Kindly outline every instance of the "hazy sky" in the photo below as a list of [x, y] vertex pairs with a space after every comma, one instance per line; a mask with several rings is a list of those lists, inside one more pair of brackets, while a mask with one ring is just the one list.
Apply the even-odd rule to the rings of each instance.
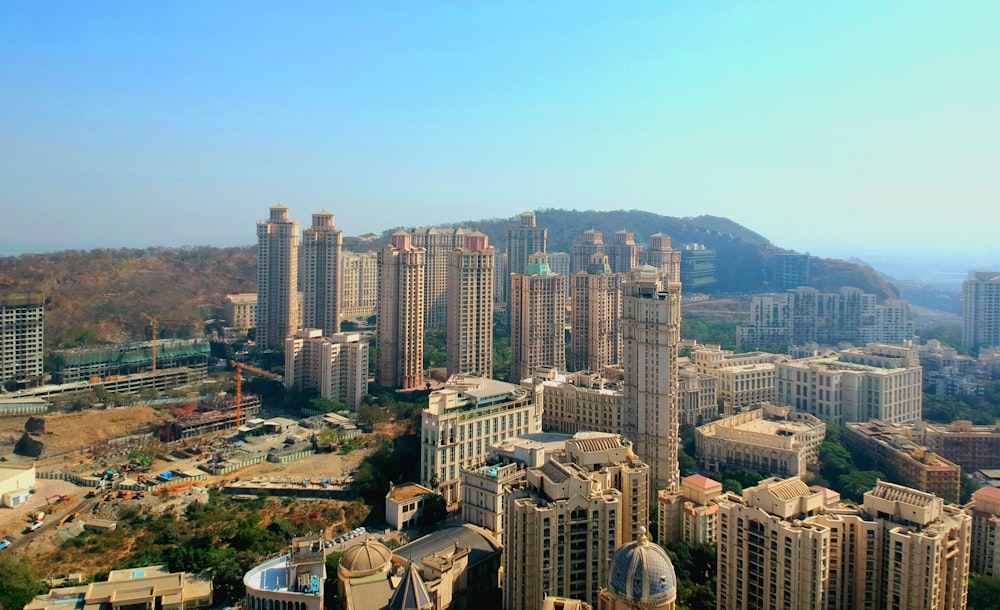
[[973, 251], [1000, 260], [1000, 1], [670, 2], [411, 2], [262, 3], [214, 2], [5, 2], [0, 18], [0, 253], [71, 248], [165, 245], [245, 245], [255, 242], [254, 223], [279, 201], [305, 226], [314, 210], [327, 209], [349, 236], [404, 225], [507, 216], [535, 208], [642, 209], [674, 216], [727, 215], [785, 247], [821, 254], [884, 252], [899, 248]]

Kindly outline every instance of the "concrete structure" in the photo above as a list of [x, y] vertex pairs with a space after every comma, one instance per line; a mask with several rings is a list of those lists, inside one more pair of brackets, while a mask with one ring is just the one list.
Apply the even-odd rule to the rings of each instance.
[[738, 412], [744, 407], [765, 402], [775, 401], [775, 363], [789, 360], [788, 356], [759, 351], [736, 354], [717, 345], [705, 345], [696, 348], [691, 354], [691, 359], [699, 373], [713, 376], [716, 380], [717, 398], [722, 401], [723, 411], [727, 416]]
[[660, 546], [650, 543], [643, 528], [635, 540], [620, 547], [612, 556], [608, 574], [608, 584], [606, 589], [602, 589], [598, 595], [598, 610], [634, 610], [643, 609], [672, 610], [676, 607], [677, 589], [676, 575], [669, 556]]
[[511, 379], [518, 380], [530, 377], [538, 367], [547, 366], [562, 370], [566, 369], [565, 330], [565, 320], [567, 300], [566, 277], [554, 274], [549, 267], [546, 254], [536, 253], [530, 257], [530, 263], [523, 273], [511, 273]]
[[[121, 376], [151, 372], [153, 367], [153, 341], [76, 348], [52, 351], [52, 357], [54, 364], [53, 381], [59, 384], [69, 384], [85, 381], [96, 383], [103, 381], [113, 381]], [[207, 376], [208, 359], [211, 352], [209, 342], [202, 338], [189, 339], [158, 339], [156, 343], [156, 371], [185, 368], [198, 372], [202, 378]]]
[[620, 328], [621, 306], [621, 274], [612, 274], [607, 255], [597, 252], [583, 269], [572, 275], [572, 370], [598, 372], [608, 366], [619, 364], [621, 357], [621, 337]]
[[390, 481], [390, 488], [386, 495], [385, 520], [393, 530], [401, 530], [416, 525], [422, 524], [425, 503], [436, 495], [434, 491], [416, 483], [405, 483], [398, 485], [393, 485]]
[[541, 384], [544, 404], [543, 415], [543, 429], [552, 432], [571, 434], [583, 431], [594, 431], [621, 434], [623, 430], [622, 416], [624, 371], [620, 368], [608, 367], [601, 372], [582, 371], [575, 373], [561, 373], [551, 367], [536, 368], [535, 377], [521, 381], [524, 387], [533, 387]]
[[299, 223], [290, 220], [289, 212], [286, 207], [279, 205], [270, 208], [270, 215], [267, 221], [257, 223], [258, 253], [258, 289], [256, 333], [257, 344], [266, 349], [283, 344], [285, 339], [295, 333], [301, 326], [301, 306], [298, 286], [299, 274]]
[[449, 378], [443, 389], [432, 392], [428, 399], [428, 407], [422, 412], [420, 473], [421, 484], [441, 492], [449, 506], [462, 499], [460, 480], [461, 469], [485, 463], [490, 444], [512, 437], [541, 432], [542, 414], [541, 388], [528, 389], [504, 382], [478, 377], [456, 375]]
[[324, 584], [327, 576], [323, 540], [319, 535], [294, 538], [291, 543], [289, 553], [269, 560], [255, 567], [246, 573], [243, 580], [246, 592], [245, 607], [249, 610], [271, 610], [276, 607], [294, 610], [324, 610]]
[[1000, 272], [994, 271], [970, 272], [968, 279], [963, 282], [963, 329], [962, 340], [963, 346], [974, 351], [982, 347], [991, 347], [1000, 346]]
[[493, 533], [498, 539], [502, 539], [505, 516], [505, 498], [508, 487], [514, 485], [520, 480], [524, 478], [525, 472], [523, 465], [516, 463], [498, 463], [491, 457], [487, 466], [462, 467], [461, 478], [462, 499], [461, 508], [462, 521], [480, 527]]
[[811, 256], [807, 254], [801, 254], [793, 252], [772, 253], [769, 265], [769, 281], [775, 290], [789, 290], [801, 286], [809, 286], [811, 277]]
[[657, 499], [658, 519], [657, 540], [661, 545], [678, 541], [682, 541], [688, 544], [716, 544], [718, 536], [718, 507], [714, 501], [723, 495], [723, 484], [719, 482], [701, 475], [692, 475], [682, 479], [680, 489], [676, 491], [659, 490]]
[[717, 393], [717, 378], [711, 375], [699, 373], [687, 358], [679, 358], [678, 372], [679, 376], [679, 415], [680, 423], [694, 426], [719, 418], [719, 411]]
[[738, 327], [737, 343], [742, 350], [772, 346], [797, 345], [813, 342], [824, 345], [834, 345], [840, 342], [864, 344], [877, 342], [895, 344], [914, 338], [913, 323], [909, 319], [906, 301], [890, 299], [879, 305], [876, 295], [864, 293], [859, 288], [843, 287], [836, 293], [822, 293], [815, 288], [802, 286], [784, 293], [755, 295], [751, 302], [751, 325]]
[[28, 415], [43, 414], [48, 412], [50, 406], [49, 402], [41, 398], [33, 397], [28, 397], [19, 398], [0, 398], [0, 415]]
[[324, 337], [322, 329], [302, 329], [285, 341], [285, 386], [289, 388], [296, 387], [301, 391], [317, 390], [320, 397], [337, 402], [343, 402], [351, 409], [357, 411], [363, 398], [368, 392], [368, 341], [358, 333], [338, 333]]
[[27, 469], [0, 468], [0, 505], [11, 508], [15, 508], [26, 501], [26, 495], [30, 495], [36, 481], [36, 474], [34, 465]]
[[487, 236], [477, 231], [464, 235], [464, 244], [448, 253], [446, 301], [447, 305], [447, 370], [449, 375], [460, 373], [488, 377], [493, 377], [493, 328], [495, 260], [495, 249], [489, 245]]
[[529, 259], [534, 253], [547, 253], [547, 228], [537, 226], [536, 214], [530, 212], [526, 212], [519, 215], [519, 223], [508, 227], [507, 236], [508, 270], [510, 274], [517, 274], [524, 275], [528, 273]]
[[372, 317], [376, 315], [379, 291], [378, 258], [378, 252], [365, 252], [361, 253], [347, 252], [341, 252], [341, 311], [343, 320], [349, 320]]
[[494, 311], [506, 311], [510, 298], [510, 276], [508, 258], [507, 252], [497, 252], [495, 256], [494, 289]]
[[843, 438], [844, 444], [852, 451], [865, 456], [874, 463], [874, 469], [884, 471], [893, 478], [908, 486], [955, 503], [959, 502], [961, 483], [961, 467], [909, 439], [904, 429], [882, 421], [847, 424]]
[[671, 237], [660, 232], [650, 236], [642, 258], [644, 264], [652, 266], [659, 270], [665, 277], [668, 282], [681, 282], [681, 251], [673, 249]]
[[341, 273], [343, 232], [335, 227], [333, 214], [323, 211], [312, 215], [312, 226], [302, 231], [302, 239], [299, 251], [299, 286], [302, 297], [302, 327], [321, 329], [326, 336], [339, 332], [342, 315], [341, 294], [342, 288], [340, 282]]
[[626, 274], [643, 262], [643, 254], [644, 248], [636, 243], [634, 233], [623, 229], [614, 233], [614, 241], [606, 247], [612, 273]]
[[679, 392], [678, 343], [680, 339], [681, 302], [681, 287], [679, 283], [664, 284], [656, 268], [644, 266], [633, 271], [623, 285], [623, 306], [622, 325], [624, 384], [623, 411], [623, 435], [635, 442], [636, 452], [651, 468], [651, 478], [657, 489], [677, 490], [680, 480], [678, 462], [679, 440]]
[[425, 328], [446, 328], [449, 312], [449, 269], [452, 251], [466, 247], [467, 231], [463, 229], [439, 228], [418, 228], [410, 232], [413, 247], [425, 249], [426, 260], [424, 292]]
[[572, 289], [572, 283], [569, 279], [571, 275], [571, 254], [564, 252], [547, 252], [549, 266], [552, 272], [557, 275], [561, 275], [567, 277], [567, 282], [566, 287], [568, 297]]
[[193, 608], [207, 608], [212, 606], [212, 576], [207, 573], [197, 575], [183, 572], [171, 573], [164, 565], [110, 571], [107, 581], [78, 586], [52, 589], [46, 594], [37, 596], [25, 606], [25, 610], [64, 610], [68, 608], [109, 608], [120, 609], [153, 608], [165, 610], [187, 610]]
[[716, 251], [700, 243], [687, 243], [682, 246], [682, 252], [680, 270], [680, 281], [688, 286], [689, 291], [695, 291], [708, 288], [716, 282], [715, 274], [716, 270]]
[[257, 293], [242, 293], [238, 294], [230, 294], [225, 296], [223, 305], [226, 327], [232, 329], [234, 333], [244, 334], [256, 325]]
[[16, 293], [0, 296], [0, 388], [8, 384], [24, 387], [41, 385], [43, 378], [44, 318], [45, 296], [39, 293]]
[[880, 360], [890, 366], [893, 358], [877, 359], [877, 348], [873, 348], [870, 364], [860, 364], [857, 354], [834, 356], [821, 356], [788, 361], [776, 364], [776, 402], [795, 407], [798, 411], [806, 412], [842, 425], [848, 422], [862, 422], [877, 419], [899, 424], [920, 420], [922, 405], [922, 369], [919, 365], [899, 366], [888, 368], [876, 365]]
[[603, 236], [601, 232], [591, 228], [590, 230], [584, 231], [579, 241], [575, 242], [572, 246], [572, 251], [570, 275], [574, 275], [580, 272], [585, 272], [593, 260], [594, 255], [605, 255]]
[[378, 331], [377, 335], [378, 363], [376, 381], [380, 386], [406, 389], [421, 388], [424, 384], [423, 367], [424, 315], [425, 301], [424, 297], [426, 257], [425, 250], [412, 246], [410, 234], [398, 230], [391, 238], [391, 242], [379, 252], [379, 270]]
[[972, 518], [971, 553], [970, 568], [973, 573], [994, 578], [1000, 576], [1000, 545], [998, 541], [1000, 537], [1000, 489], [993, 487], [985, 487], [978, 490], [973, 494], [970, 507]]
[[903, 432], [916, 443], [960, 466], [965, 473], [971, 473], [978, 470], [991, 469], [1000, 466], [1000, 423], [978, 426], [969, 421], [960, 420], [946, 425], [920, 421], [902, 427]]
[[708, 471], [720, 472], [726, 469], [755, 471], [765, 475], [783, 477], [807, 475], [807, 465], [818, 463], [818, 450], [824, 439], [826, 426], [819, 418], [808, 414], [796, 413], [793, 409], [764, 402], [756, 408], [696, 428], [697, 456]]

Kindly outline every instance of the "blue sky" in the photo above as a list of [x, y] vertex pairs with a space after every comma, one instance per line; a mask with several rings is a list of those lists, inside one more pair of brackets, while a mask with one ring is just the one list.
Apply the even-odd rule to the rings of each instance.
[[242, 245], [254, 242], [254, 223], [279, 201], [304, 225], [321, 208], [336, 214], [337, 224], [350, 236], [405, 225], [507, 216], [535, 208], [642, 209], [674, 216], [727, 215], [783, 246], [819, 254], [966, 251], [1000, 261], [996, 240], [1000, 210], [1000, 2], [861, 2], [542, 2], [273, 3], [237, 2], [10, 2], [0, 9], [0, 224], [0, 252], [153, 245]]

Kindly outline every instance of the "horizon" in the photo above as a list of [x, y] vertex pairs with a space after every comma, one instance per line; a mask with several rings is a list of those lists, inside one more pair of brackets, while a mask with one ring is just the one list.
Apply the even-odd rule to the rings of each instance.
[[1000, 153], [1000, 82], [986, 77], [1000, 60], [1000, 42], [993, 33], [1000, 5], [979, 0], [954, 7], [933, 4], [805, 6], [787, 1], [752, 6], [678, 2], [667, 5], [645, 2], [609, 11], [604, 5], [576, 3], [424, 6], [350, 4], [279, 9], [256, 3], [126, 5], [104, 12], [83, 5], [13, 5], [0, 25], [0, 72], [9, 94], [0, 99], [0, 196], [9, 218], [0, 228], [2, 253], [195, 244], [227, 247], [253, 243], [254, 225], [274, 203], [286, 204], [301, 223], [317, 210], [328, 209], [347, 236], [382, 232], [387, 217], [406, 227], [465, 221], [470, 216], [511, 217], [527, 209], [638, 209], [674, 217], [709, 215], [729, 218], [785, 249], [838, 258], [874, 255], [970, 256], [970, 260], [1000, 261], [992, 230], [1000, 219], [993, 166]]

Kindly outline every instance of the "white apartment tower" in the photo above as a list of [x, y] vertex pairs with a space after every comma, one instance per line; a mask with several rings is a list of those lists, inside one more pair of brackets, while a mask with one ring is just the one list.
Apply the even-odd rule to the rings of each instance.
[[567, 297], [567, 276], [553, 274], [549, 267], [546, 254], [537, 253], [532, 255], [529, 265], [524, 274], [516, 273], [511, 275], [511, 380], [521, 380], [532, 376], [537, 367], [550, 366], [563, 371], [566, 367], [565, 340], [565, 324]]
[[621, 274], [612, 274], [607, 255], [597, 253], [592, 256], [590, 263], [584, 270], [572, 275], [572, 370], [599, 372], [607, 366], [619, 363], [621, 355], [620, 319], [621, 315]]
[[1000, 272], [993, 271], [971, 272], [970, 277], [963, 282], [963, 345], [974, 350], [979, 348], [1000, 346]]
[[410, 234], [398, 230], [391, 238], [390, 244], [379, 251], [379, 285], [377, 345], [378, 351], [377, 381], [381, 386], [407, 389], [423, 387], [424, 295], [424, 275], [426, 263], [425, 250], [412, 246]]
[[41, 385], [43, 371], [44, 323], [44, 295], [37, 293], [8, 294], [0, 298], [0, 388], [10, 382], [22, 385]]
[[341, 284], [341, 320], [361, 318], [367, 318], [376, 315], [379, 285], [378, 276], [378, 252], [355, 253], [351, 252], [342, 252], [340, 286]]
[[449, 375], [460, 373], [489, 378], [493, 376], [493, 317], [495, 249], [489, 245], [487, 236], [477, 231], [465, 235], [465, 245], [454, 250], [448, 254], [447, 299], [448, 303], [447, 324], [447, 369]]
[[624, 384], [623, 411], [623, 435], [634, 440], [637, 454], [650, 466], [653, 485], [658, 489], [677, 490], [680, 482], [678, 459], [679, 443], [679, 391], [678, 346], [680, 338], [681, 307], [681, 286], [679, 282], [663, 283], [659, 270], [647, 265], [635, 269], [623, 284], [622, 329]]
[[341, 283], [342, 231], [335, 227], [333, 214], [324, 211], [312, 214], [312, 227], [303, 230], [299, 261], [300, 285], [302, 296], [303, 327], [322, 330], [324, 334], [331, 335], [339, 332], [342, 311], [341, 300]]
[[256, 343], [266, 349], [283, 344], [285, 339], [294, 334], [301, 326], [301, 309], [298, 290], [299, 238], [299, 223], [290, 220], [288, 209], [280, 204], [270, 208], [269, 220], [257, 223], [258, 251], [258, 292], [256, 334]]
[[360, 407], [362, 399], [367, 394], [368, 380], [368, 342], [357, 333], [338, 333], [325, 337], [320, 329], [304, 329], [285, 341], [285, 385], [289, 388], [295, 386], [302, 390], [316, 390], [321, 397], [337, 402], [343, 402], [351, 409], [356, 411]]

